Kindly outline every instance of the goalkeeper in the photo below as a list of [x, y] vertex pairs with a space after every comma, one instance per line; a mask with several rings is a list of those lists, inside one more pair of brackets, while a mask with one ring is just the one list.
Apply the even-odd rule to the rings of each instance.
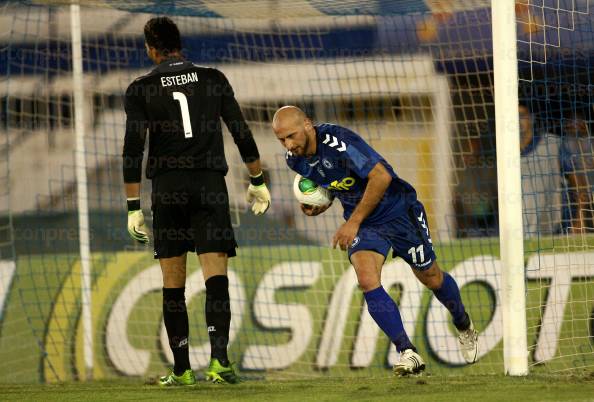
[[[363, 291], [370, 315], [394, 344], [400, 355], [400, 361], [393, 367], [397, 375], [418, 374], [426, 368], [423, 360], [406, 334], [398, 308], [381, 284], [381, 269], [390, 249], [409, 264], [417, 278], [432, 291], [439, 301], [450, 311], [455, 326], [458, 330], [460, 349], [465, 360], [469, 363], [476, 362], [478, 349], [478, 335], [460, 297], [459, 289], [453, 277], [439, 269], [433, 248], [423, 205], [417, 200], [416, 191], [411, 185], [397, 176], [391, 166], [359, 136], [346, 128], [330, 124], [314, 125], [298, 107], [286, 106], [279, 109], [274, 115], [272, 127], [278, 139], [287, 150], [286, 161], [291, 169], [328, 189], [341, 201], [346, 222], [338, 229], [333, 239], [333, 245], [348, 251], [349, 258], [356, 272], [359, 285]], [[306, 215], [315, 216], [325, 211], [328, 207], [309, 207], [302, 204], [302, 209]]]
[[146, 169], [146, 177], [152, 180], [152, 199], [154, 258], [159, 259], [163, 277], [163, 317], [174, 360], [173, 371], [159, 380], [160, 386], [193, 385], [196, 380], [190, 366], [188, 348], [188, 317], [185, 300], [186, 252], [197, 252], [206, 285], [205, 319], [211, 346], [211, 358], [205, 379], [215, 382], [237, 383], [239, 379], [227, 356], [227, 350], [231, 317], [227, 271], [228, 258], [236, 255], [236, 244], [230, 218], [228, 195], [224, 176], [228, 169], [224, 154], [221, 119], [226, 123], [252, 178], [246, 195], [256, 216], [262, 214], [270, 207], [270, 195], [262, 176], [258, 149], [226, 77], [216, 69], [196, 66], [182, 57], [180, 34], [177, 27], [168, 17], [151, 18], [144, 27], [145, 45], [149, 57], [157, 66], [147, 74], [138, 78], [130, 84], [125, 94], [126, 130], [123, 151], [123, 171], [128, 207], [128, 231], [135, 240], [146, 244], [149, 240], [140, 203], [140, 186], [144, 145], [147, 129], [149, 134], [149, 148]]

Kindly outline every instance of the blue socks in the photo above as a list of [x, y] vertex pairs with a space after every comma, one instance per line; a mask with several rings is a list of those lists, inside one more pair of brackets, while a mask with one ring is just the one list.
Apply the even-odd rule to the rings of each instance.
[[454, 324], [458, 330], [466, 330], [470, 325], [470, 321], [463, 304], [461, 298], [458, 286], [453, 277], [446, 272], [443, 272], [443, 282], [441, 288], [432, 291], [437, 298], [450, 312], [453, 318]]
[[411, 349], [416, 350], [410, 341], [404, 329], [401, 317], [397, 305], [381, 285], [379, 288], [363, 293], [368, 306], [368, 310], [371, 316], [383, 331], [395, 345], [398, 352], [401, 352], [407, 349]]
[[[398, 353], [408, 349], [416, 350], [405, 332], [399, 310], [396, 304], [381, 285], [379, 288], [364, 293], [370, 315], [382, 330], [390, 339], [395, 345]], [[464, 330], [468, 328], [470, 324], [470, 320], [466, 312], [461, 299], [459, 288], [453, 277], [444, 271], [443, 276], [443, 282], [441, 288], [433, 291], [438, 300], [449, 310], [453, 318], [454, 324], [458, 330]]]

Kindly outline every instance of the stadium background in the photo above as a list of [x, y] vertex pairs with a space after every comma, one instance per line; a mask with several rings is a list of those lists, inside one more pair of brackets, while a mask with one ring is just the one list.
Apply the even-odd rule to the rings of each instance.
[[[232, 351], [243, 370], [254, 377], [382, 374], [396, 356], [388, 353], [388, 343], [369, 327], [370, 322], [344, 256], [326, 247], [340, 220], [340, 206], [313, 220], [301, 216], [290, 192], [293, 176], [285, 167], [283, 151], [273, 138], [269, 123], [276, 107], [289, 102], [303, 107], [317, 121], [332, 121], [355, 129], [385, 156], [400, 175], [414, 184], [427, 209], [440, 260], [445, 270], [456, 270], [466, 302], [484, 336], [481, 364], [463, 368], [447, 319], [399, 261], [385, 268], [384, 280], [393, 283], [392, 294], [400, 300], [406, 324], [428, 359], [431, 372], [501, 372], [503, 366], [499, 309], [500, 268], [495, 258], [498, 254], [491, 25], [489, 1], [450, 1], [350, 2], [260, 2], [243, 7], [235, 3], [188, 2], [128, 4], [115, 1], [96, 1], [81, 10], [86, 107], [86, 136], [93, 288], [94, 378], [157, 374], [169, 363], [160, 321], [159, 278], [150, 250], [136, 247], [126, 233], [120, 153], [123, 139], [122, 93], [132, 79], [151, 68], [143, 47], [142, 26], [151, 13], [168, 14], [179, 24], [187, 57], [197, 63], [216, 66], [228, 76], [261, 150], [273, 196], [272, 212], [262, 220], [247, 215], [242, 193], [247, 182], [230, 136], [226, 137], [233, 219], [240, 245], [240, 257], [233, 261], [232, 295], [235, 312]], [[57, 5], [3, 2], [0, 17], [0, 100], [1, 227], [0, 232], [0, 373], [10, 381], [54, 381], [89, 377], [82, 354], [86, 340], [81, 324], [80, 275], [74, 148], [69, 8]], [[585, 234], [573, 235], [567, 219], [551, 233], [527, 233], [526, 245], [530, 362], [534, 370], [557, 371], [593, 366], [591, 239]], [[591, 123], [593, 34], [589, 1], [542, 3], [517, 5], [521, 100], [529, 103], [540, 130], [563, 138], [564, 124], [577, 110]], [[197, 276], [192, 280], [195, 296], [190, 303], [194, 368], [205, 363], [205, 331], [199, 319], [203, 298]], [[559, 266], [573, 280], [566, 300], [550, 294]], [[571, 209], [561, 203], [541, 206], [524, 214]], [[542, 255], [557, 254], [548, 267]], [[545, 180], [547, 173], [522, 172]], [[547, 310], [557, 313], [544, 325]], [[151, 205], [145, 192], [142, 206]]]

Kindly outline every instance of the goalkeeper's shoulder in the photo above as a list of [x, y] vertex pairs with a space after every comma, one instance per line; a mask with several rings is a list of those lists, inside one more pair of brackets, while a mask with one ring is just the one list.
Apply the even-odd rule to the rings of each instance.
[[145, 86], [143, 81], [147, 78], [147, 74], [134, 79], [128, 86], [125, 92], [125, 99], [135, 98], [139, 97], [143, 95]]
[[222, 71], [217, 68], [208, 66], [204, 66], [199, 64], [193, 63], [191, 63], [192, 68], [196, 69], [197, 70], [201, 73], [207, 76], [215, 77], [216, 79], [223, 80], [227, 80], [226, 76], [223, 71]]
[[147, 80], [154, 76], [156, 73], [155, 69], [145, 73], [139, 76], [132, 80], [128, 87], [126, 91], [126, 96], [131, 95], [129, 96], [140, 95], [138, 92], [142, 90], [145, 86], [147, 84]]

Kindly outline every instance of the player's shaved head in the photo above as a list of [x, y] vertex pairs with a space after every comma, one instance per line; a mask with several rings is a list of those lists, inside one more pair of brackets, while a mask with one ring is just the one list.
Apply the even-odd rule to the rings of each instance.
[[287, 105], [280, 108], [275, 112], [272, 123], [273, 129], [276, 132], [278, 128], [303, 124], [304, 121], [307, 117], [305, 113], [299, 108], [291, 105]]
[[285, 148], [291, 152], [298, 155], [309, 155], [315, 151], [316, 142], [315, 139], [315, 130], [312, 122], [300, 108], [291, 105], [287, 105], [278, 109], [274, 115], [272, 123], [272, 128], [278, 139]]

